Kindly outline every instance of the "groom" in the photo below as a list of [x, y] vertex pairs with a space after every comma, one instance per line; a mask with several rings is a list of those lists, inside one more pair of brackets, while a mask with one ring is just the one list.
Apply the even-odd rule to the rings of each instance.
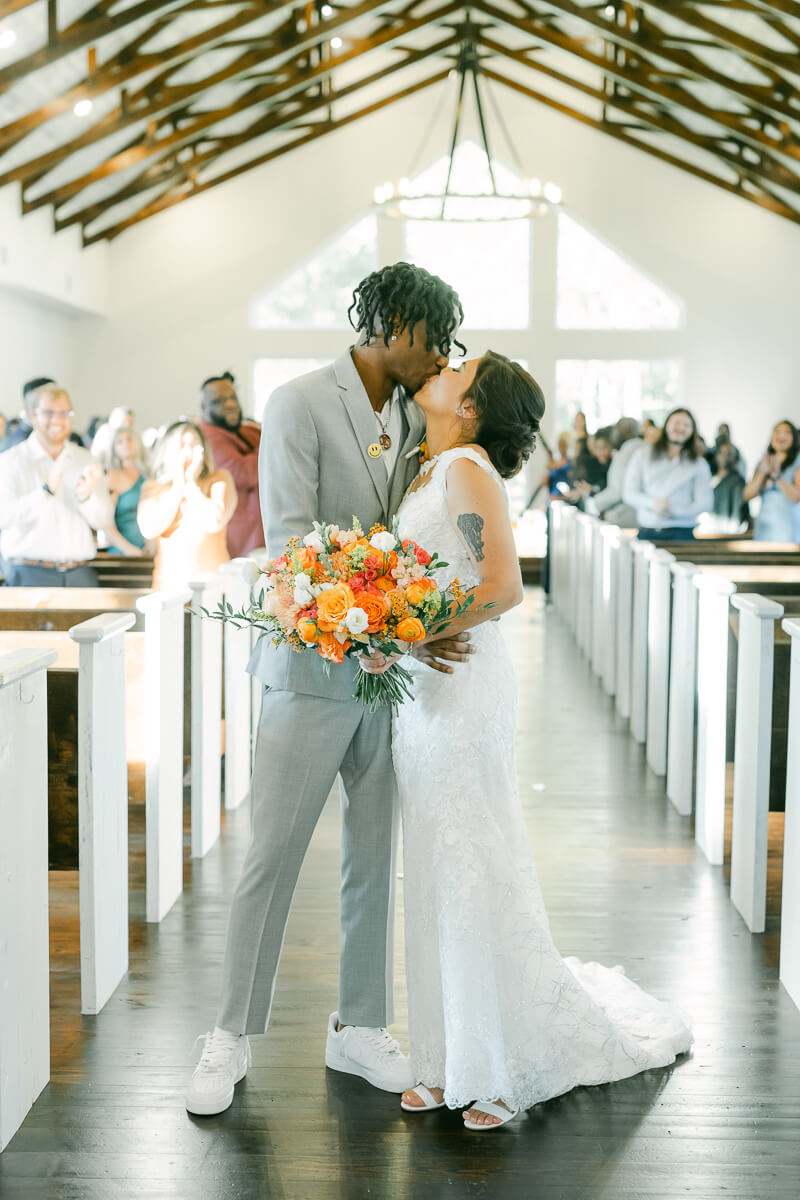
[[[209, 1116], [227, 1109], [252, 1060], [247, 1035], [266, 1032], [289, 909], [302, 862], [323, 806], [338, 774], [342, 783], [342, 863], [339, 1007], [329, 1020], [325, 1061], [330, 1068], [361, 1076], [376, 1087], [399, 1093], [415, 1085], [409, 1065], [385, 1027], [393, 1021], [394, 822], [395, 784], [391, 753], [391, 711], [385, 707], [372, 714], [352, 697], [355, 671], [349, 659], [326, 674], [319, 656], [274, 646], [263, 636], [248, 667], [264, 686], [252, 781], [252, 839], [231, 909], [216, 1029], [207, 1038], [186, 1095], [187, 1110]], [[269, 553], [279, 555], [290, 536], [309, 534], [315, 520], [350, 528], [355, 514], [367, 530], [376, 522], [388, 525], [418, 469], [418, 451], [425, 432], [424, 418], [410, 396], [447, 365], [455, 337], [463, 312], [456, 292], [440, 279], [415, 266], [399, 262], [371, 274], [357, 286], [349, 315], [358, 335], [357, 344], [330, 365], [275, 390], [266, 408], [259, 462], [260, 499]], [[437, 670], [453, 670], [447, 663], [467, 660], [467, 636], [420, 648], [417, 654]]]

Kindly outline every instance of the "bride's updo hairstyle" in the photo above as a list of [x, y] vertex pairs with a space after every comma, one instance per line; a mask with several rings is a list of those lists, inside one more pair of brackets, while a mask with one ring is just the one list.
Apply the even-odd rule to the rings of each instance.
[[478, 429], [472, 440], [486, 451], [493, 465], [502, 477], [509, 478], [518, 473], [535, 448], [535, 440], [545, 409], [545, 399], [542, 390], [533, 377], [518, 364], [496, 352], [488, 351], [479, 362], [473, 382], [463, 398], [470, 399], [478, 414]]

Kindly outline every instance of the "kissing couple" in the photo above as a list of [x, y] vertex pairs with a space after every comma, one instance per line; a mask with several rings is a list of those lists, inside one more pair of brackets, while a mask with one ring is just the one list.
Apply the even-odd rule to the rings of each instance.
[[[337, 774], [342, 782], [342, 862], [339, 1006], [329, 1019], [325, 1057], [328, 1068], [360, 1076], [375, 1087], [400, 1094], [403, 1109], [417, 1114], [445, 1106], [462, 1108], [465, 1130], [490, 1131], [510, 1121], [518, 1112], [581, 1085], [606, 1083], [671, 1063], [692, 1044], [692, 1036], [680, 1012], [643, 992], [618, 969], [561, 957], [552, 940], [517, 790], [514, 752], [518, 686], [497, 617], [522, 602], [523, 591], [504, 487], [530, 457], [546, 404], [540, 386], [521, 366], [492, 351], [449, 367], [463, 313], [456, 291], [423, 269], [401, 262], [374, 272], [358, 284], [349, 313], [357, 341], [333, 363], [277, 389], [267, 404], [260, 454], [260, 496], [268, 547], [273, 555], [319, 522], [348, 528], [355, 513], [365, 528], [399, 519], [399, 535], [437, 552], [446, 565], [436, 573], [442, 589], [457, 578], [475, 603], [436, 639], [419, 642], [402, 661], [413, 676], [414, 701], [372, 712], [353, 699], [354, 668], [350, 659], [326, 673], [321, 658], [260, 639], [248, 669], [264, 684], [252, 780], [252, 839], [232, 904], [216, 1026], [208, 1035], [185, 1097], [188, 1112], [207, 1116], [227, 1109], [252, 1060], [248, 1035], [266, 1032], [291, 899], [309, 842]], [[393, 1022], [395, 820], [398, 809], [403, 821], [405, 919], [410, 1056], [406, 1058], [386, 1028]], [[374, 653], [355, 669], [383, 672], [393, 661]], [[424, 440], [429, 457], [420, 467], [419, 450]]]

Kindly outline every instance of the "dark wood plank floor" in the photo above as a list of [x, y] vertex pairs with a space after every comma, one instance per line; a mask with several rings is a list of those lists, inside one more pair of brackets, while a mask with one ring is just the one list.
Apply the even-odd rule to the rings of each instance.
[[[335, 1004], [337, 967], [338, 825], [335, 803], [329, 803], [306, 862], [289, 928], [270, 1034], [253, 1040], [254, 1066], [227, 1113], [212, 1119], [188, 1118], [181, 1103], [193, 1038], [213, 1024], [228, 906], [248, 839], [248, 812], [228, 818], [221, 844], [202, 862], [187, 865], [185, 894], [161, 926], [143, 925], [141, 810], [133, 810], [131, 971], [99, 1017], [79, 1015], [75, 876], [53, 876], [52, 1080], [0, 1161], [2, 1200], [377, 1200], [481, 1197], [547, 1200], [631, 1200], [635, 1198], [781, 1200], [800, 1191], [800, 1015], [777, 982], [777, 936], [751, 937], [730, 904], [722, 868], [711, 868], [695, 850], [688, 820], [679, 818], [556, 616], [545, 613], [541, 592], [529, 590], [524, 606], [506, 624], [516, 643], [523, 698], [519, 743], [519, 785], [556, 938], [563, 952], [621, 964], [649, 990], [681, 1002], [693, 1017], [697, 1040], [693, 1055], [672, 1069], [593, 1089], [581, 1089], [531, 1111], [504, 1130], [482, 1136], [464, 1134], [458, 1113], [403, 1114], [396, 1098], [324, 1069], [325, 1020]], [[404, 1041], [405, 1000], [401, 986], [397, 1036]]]

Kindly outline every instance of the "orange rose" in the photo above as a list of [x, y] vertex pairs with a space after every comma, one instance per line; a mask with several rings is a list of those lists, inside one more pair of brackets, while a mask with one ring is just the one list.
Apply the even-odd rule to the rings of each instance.
[[431, 591], [435, 589], [435, 584], [430, 578], [424, 578], [420, 580], [412, 582], [405, 590], [405, 596], [409, 604], [416, 606], [421, 605], [424, 601], [427, 594]]
[[338, 664], [342, 663], [344, 659], [345, 653], [350, 647], [352, 643], [348, 641], [341, 643], [338, 640], [332, 633], [324, 633], [320, 635], [317, 647], [317, 651], [320, 656], [329, 661]]
[[374, 586], [384, 593], [388, 593], [396, 589], [396, 581], [388, 576], [384, 575], [377, 578], [374, 582]]
[[357, 605], [366, 613], [368, 620], [367, 633], [373, 633], [380, 629], [389, 613], [389, 605], [381, 595], [364, 591], [358, 594]]
[[320, 636], [320, 632], [316, 622], [312, 619], [308, 618], [304, 618], [298, 621], [297, 632], [304, 643], [308, 644], [312, 644], [316, 642]]
[[309, 547], [303, 546], [296, 549], [296, 558], [301, 570], [307, 573], [312, 573], [317, 560], [317, 556], [315, 551]]
[[346, 583], [340, 582], [321, 593], [317, 599], [318, 619], [319, 628], [324, 632], [332, 632], [336, 630], [344, 619], [348, 610], [356, 604], [354, 593]]
[[409, 616], [401, 620], [396, 627], [396, 635], [399, 640], [409, 643], [415, 643], [423, 640], [426, 635], [425, 629], [421, 621], [414, 617]]

